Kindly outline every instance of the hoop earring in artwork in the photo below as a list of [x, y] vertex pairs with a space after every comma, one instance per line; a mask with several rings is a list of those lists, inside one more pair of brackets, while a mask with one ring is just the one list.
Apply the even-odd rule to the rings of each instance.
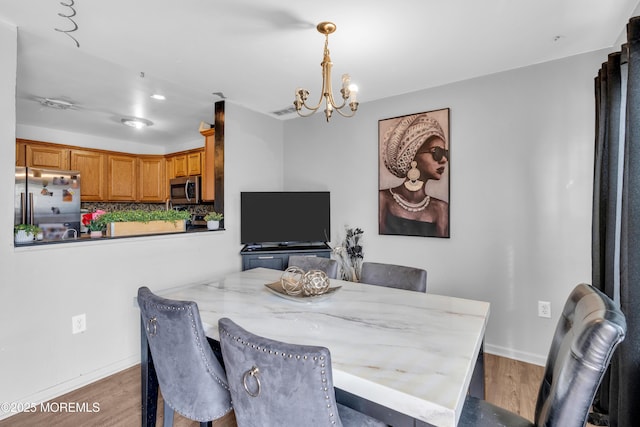
[[411, 168], [406, 175], [407, 179], [404, 183], [404, 185], [408, 190], [413, 192], [418, 191], [423, 187], [424, 183], [423, 181], [419, 180], [420, 172], [417, 168], [417, 162], [412, 160], [411, 164]]

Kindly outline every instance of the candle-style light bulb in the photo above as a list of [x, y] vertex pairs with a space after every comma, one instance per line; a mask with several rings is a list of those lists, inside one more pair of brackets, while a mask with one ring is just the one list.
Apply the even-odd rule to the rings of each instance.
[[349, 74], [343, 74], [342, 77], [342, 87], [345, 91], [346, 90], [349, 88], [350, 84], [350, 78]]
[[357, 97], [358, 89], [357, 85], [353, 84], [352, 83], [349, 87], [349, 88], [351, 95], [351, 102], [357, 102]]

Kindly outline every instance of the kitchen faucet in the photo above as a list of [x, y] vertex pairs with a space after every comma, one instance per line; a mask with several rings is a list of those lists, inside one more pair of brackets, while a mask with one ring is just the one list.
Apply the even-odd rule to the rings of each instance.
[[69, 235], [71, 231], [73, 235], [72, 238], [75, 239], [77, 239], [77, 232], [75, 229], [71, 228], [66, 230], [65, 231], [62, 236], [62, 240], [64, 240], [68, 238], [68, 233]]

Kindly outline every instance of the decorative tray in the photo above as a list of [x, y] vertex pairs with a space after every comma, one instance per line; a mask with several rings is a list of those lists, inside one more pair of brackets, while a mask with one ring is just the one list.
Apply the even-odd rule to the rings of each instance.
[[271, 283], [265, 285], [266, 289], [274, 294], [278, 296], [292, 301], [304, 303], [308, 303], [323, 300], [329, 297], [339, 290], [341, 286], [330, 287], [324, 294], [307, 296], [305, 295], [290, 295], [285, 292], [280, 281], [275, 282]]

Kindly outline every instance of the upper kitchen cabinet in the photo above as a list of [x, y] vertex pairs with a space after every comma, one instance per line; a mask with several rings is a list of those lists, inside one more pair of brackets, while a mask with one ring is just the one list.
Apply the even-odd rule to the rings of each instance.
[[16, 142], [16, 150], [15, 148], [16, 158], [15, 165], [23, 167], [26, 166], [26, 147], [27, 143], [25, 140], [17, 139]]
[[[70, 162], [70, 148], [63, 146], [57, 146], [54, 144], [33, 143], [32, 141], [22, 140], [18, 140], [16, 144], [16, 165], [40, 168], [63, 170], [69, 170]], [[24, 158], [21, 151], [24, 150]]]
[[107, 179], [106, 166], [106, 154], [98, 151], [90, 150], [82, 150], [72, 149], [70, 154], [71, 158], [71, 169], [79, 171], [81, 178], [81, 193], [82, 201], [102, 201], [106, 200], [106, 183]]
[[196, 175], [202, 175], [202, 163], [204, 155], [204, 149], [198, 149], [185, 152], [181, 152], [177, 154], [169, 155], [173, 164], [173, 177], [180, 177]]
[[202, 150], [197, 150], [199, 151], [188, 153], [187, 156], [187, 167], [188, 175], [200, 175], [202, 170], [202, 164], [201, 166], [202, 158]]
[[175, 177], [180, 177], [187, 176], [187, 169], [188, 171], [187, 162], [187, 158], [186, 154], [176, 155], [172, 156], [172, 161], [174, 170], [173, 175]]
[[157, 156], [138, 156], [138, 200], [142, 202], [156, 202], [165, 201], [166, 197], [167, 189], [165, 174], [166, 167], [164, 158]]
[[174, 158], [168, 155], [165, 159], [165, 165], [166, 179], [167, 183], [172, 179], [176, 177], [175, 175], [174, 166]]
[[108, 174], [108, 180], [107, 189], [109, 201], [136, 201], [137, 175], [137, 156], [121, 154], [107, 154]]

